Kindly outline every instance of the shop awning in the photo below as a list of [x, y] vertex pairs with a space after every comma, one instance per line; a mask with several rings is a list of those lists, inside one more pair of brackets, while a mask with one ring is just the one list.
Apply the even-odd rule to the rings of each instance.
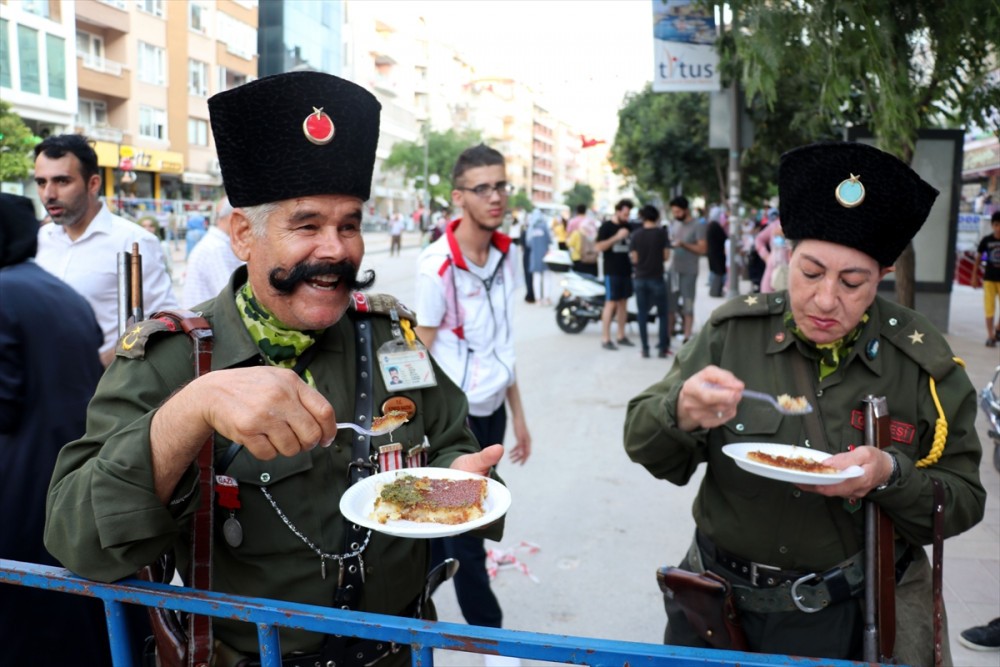
[[222, 185], [222, 177], [218, 175], [196, 172], [184, 171], [181, 179], [183, 183], [197, 185], [220, 186]]

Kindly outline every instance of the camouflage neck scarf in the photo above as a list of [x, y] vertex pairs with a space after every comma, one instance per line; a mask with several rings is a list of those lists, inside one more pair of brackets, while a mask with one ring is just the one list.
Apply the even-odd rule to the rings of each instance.
[[832, 343], [820, 344], [815, 343], [808, 339], [797, 326], [789, 309], [784, 316], [785, 325], [796, 337], [812, 348], [816, 350], [820, 358], [819, 377], [820, 381], [836, 371], [840, 363], [848, 358], [856, 342], [860, 337], [865, 325], [870, 318], [867, 313], [863, 314], [859, 323], [848, 335]]
[[[297, 360], [316, 341], [315, 332], [310, 331], [306, 332], [290, 329], [280, 321], [255, 298], [251, 285], [248, 281], [236, 294], [236, 307], [244, 324], [269, 365], [293, 369]], [[304, 370], [303, 378], [309, 386], [316, 387], [310, 371]]]

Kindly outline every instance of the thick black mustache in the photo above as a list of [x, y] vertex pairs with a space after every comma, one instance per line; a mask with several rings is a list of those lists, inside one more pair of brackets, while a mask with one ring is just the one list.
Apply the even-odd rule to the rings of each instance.
[[341, 277], [341, 282], [346, 284], [349, 291], [368, 289], [375, 282], [375, 273], [369, 269], [359, 281], [357, 274], [359, 268], [348, 260], [336, 263], [298, 263], [289, 270], [279, 267], [272, 270], [269, 274], [269, 284], [278, 292], [284, 294], [290, 294], [299, 283], [321, 276], [335, 275]]

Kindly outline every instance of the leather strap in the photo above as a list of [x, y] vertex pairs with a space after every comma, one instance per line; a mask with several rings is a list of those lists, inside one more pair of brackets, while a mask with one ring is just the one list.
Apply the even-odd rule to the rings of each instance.
[[[194, 588], [207, 591], [212, 589], [212, 550], [214, 530], [214, 485], [213, 452], [214, 435], [209, 435], [202, 447], [197, 458], [199, 469], [198, 487], [201, 499], [192, 520], [192, 545], [191, 584]], [[153, 317], [165, 316], [173, 319], [192, 340], [196, 375], [200, 377], [210, 372], [213, 347], [213, 332], [207, 320], [188, 311], [162, 311]], [[187, 630], [188, 640], [187, 663], [188, 667], [209, 667], [212, 657], [213, 641], [212, 618], [204, 615], [189, 614], [187, 618]]]
[[[363, 426], [369, 426], [373, 417], [374, 398], [373, 393], [372, 324], [367, 317], [357, 315], [354, 319], [355, 332], [356, 372], [355, 422]], [[339, 563], [338, 586], [334, 593], [333, 606], [342, 609], [356, 609], [364, 582], [364, 563], [360, 555], [344, 559]], [[348, 646], [348, 637], [328, 636], [322, 651], [323, 664], [330, 661], [340, 665], [347, 656], [348, 650], [359, 660], [358, 664], [365, 664], [391, 650], [388, 646], [381, 646], [378, 652], [374, 649], [375, 643], [367, 643]], [[349, 486], [370, 475], [375, 470], [371, 459], [370, 436], [354, 433], [348, 475]], [[343, 554], [357, 552], [365, 538], [365, 528], [345, 520], [345, 538]]]
[[944, 486], [940, 479], [932, 477], [934, 509], [933, 518], [932, 576], [934, 644], [934, 667], [940, 667], [943, 663], [943, 640], [942, 636], [944, 613], [943, 590], [943, 557], [945, 493]]

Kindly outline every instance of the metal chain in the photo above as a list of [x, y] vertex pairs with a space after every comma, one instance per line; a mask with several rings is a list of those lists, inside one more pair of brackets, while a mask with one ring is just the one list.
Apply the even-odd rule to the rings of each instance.
[[349, 553], [341, 554], [333, 554], [322, 551], [297, 528], [283, 512], [265, 487], [261, 486], [260, 489], [277, 514], [289, 529], [323, 560], [330, 559], [341, 563], [347, 559], [359, 556], [363, 553], [369, 543], [372, 534], [372, 530], [368, 529], [364, 541], [358, 549]]

